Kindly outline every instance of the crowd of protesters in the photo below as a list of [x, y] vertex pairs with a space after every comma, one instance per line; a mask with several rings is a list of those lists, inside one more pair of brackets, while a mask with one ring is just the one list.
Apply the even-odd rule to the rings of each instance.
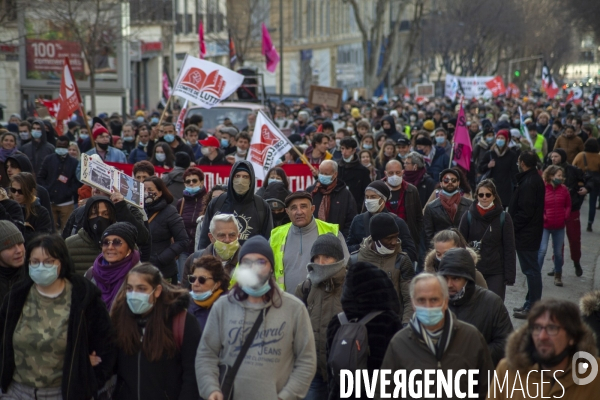
[[[478, 369], [477, 389], [480, 398], [511, 398], [504, 388], [490, 396], [486, 378], [492, 370], [513, 376], [538, 367], [555, 374], [567, 398], [591, 398], [600, 391], [600, 378], [587, 386], [575, 385], [569, 369], [575, 352], [586, 351], [597, 358], [600, 341], [600, 291], [585, 295], [579, 309], [571, 300], [543, 298], [542, 269], [552, 242], [552, 270], [546, 271], [557, 287], [578, 285], [578, 278], [594, 273], [581, 266], [582, 204], [589, 203], [585, 235], [592, 231], [600, 193], [599, 104], [587, 100], [577, 103], [535, 98], [452, 101], [448, 99], [345, 102], [339, 114], [320, 106], [278, 104], [269, 111], [294, 146], [260, 182], [248, 157], [257, 115], [249, 114], [246, 126], [235, 126], [227, 117], [217, 126], [205, 126], [201, 114], [187, 118], [177, 133], [177, 109], [164, 114], [140, 110], [130, 116], [100, 114], [86, 121], [76, 114], [58, 136], [54, 120], [12, 115], [0, 134], [0, 365], [0, 399], [178, 399], [182, 400], [335, 399], [340, 398], [340, 369], [360, 367], [348, 354], [362, 354], [362, 369]], [[84, 153], [100, 162], [133, 164], [132, 176], [144, 187], [144, 207], [129, 204], [119, 192], [106, 193], [82, 183], [79, 156]], [[459, 107], [464, 107], [467, 129], [473, 150], [469, 167], [458, 166], [454, 145]], [[314, 164], [313, 184], [294, 192], [282, 164]], [[528, 289], [521, 306], [509, 311], [504, 304], [508, 287], [516, 283], [518, 264]], [[232, 167], [227, 184], [208, 187], [203, 168], [222, 165]], [[363, 342], [342, 349], [352, 324], [363, 326]], [[548, 394], [561, 393], [539, 374], [528, 385], [537, 384]], [[510, 314], [526, 322], [515, 331]], [[563, 269], [572, 267], [576, 279], [565, 279]], [[569, 246], [571, 263], [565, 261], [564, 247]]]

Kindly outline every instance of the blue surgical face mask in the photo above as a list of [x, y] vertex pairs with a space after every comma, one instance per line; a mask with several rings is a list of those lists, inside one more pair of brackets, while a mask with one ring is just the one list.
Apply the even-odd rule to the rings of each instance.
[[202, 186], [193, 187], [187, 186], [185, 186], [185, 189], [188, 193], [193, 195], [194, 194], [198, 192], [199, 192], [202, 187]]
[[323, 185], [325, 185], [327, 186], [331, 184], [333, 180], [333, 177], [328, 175], [319, 174], [318, 177], [319, 182]]
[[272, 184], [278, 182], [282, 183], [282, 180], [275, 178], [269, 178], [268, 181], [269, 184]]
[[424, 150], [420, 149], [415, 150], [416, 152], [422, 155], [426, 155], [425, 154]]
[[506, 142], [504, 139], [497, 139], [496, 142], [497, 146], [500, 147], [504, 147], [504, 146]]
[[446, 139], [445, 138], [440, 136], [436, 136], [435, 139], [437, 144], [441, 144], [445, 143]]
[[416, 318], [418, 319], [420, 323], [426, 326], [434, 326], [438, 324], [442, 320], [444, 316], [442, 309], [442, 307], [433, 307], [429, 308], [416, 306], [415, 309]]
[[48, 286], [55, 282], [58, 278], [58, 266], [53, 264], [44, 264], [41, 263], [36, 265], [29, 264], [29, 274], [32, 280], [37, 284], [41, 286]]
[[220, 141], [221, 147], [228, 147], [229, 145], [229, 141], [227, 139], [221, 138]]
[[363, 147], [363, 149], [367, 150], [371, 150], [373, 147], [373, 145], [369, 144], [364, 144]]
[[447, 192], [446, 190], [442, 190], [443, 194], [449, 197], [451, 197], [457, 193], [458, 193], [458, 189], [452, 192]]
[[146, 141], [145, 143], [140, 141], [138, 145], [139, 147], [143, 147], [142, 148], [147, 146], [148, 144]]
[[136, 292], [126, 292], [126, 297], [127, 303], [131, 311], [135, 314], [144, 314], [150, 310], [153, 306], [153, 304], [149, 302], [150, 295], [154, 293], [154, 289], [150, 294]]
[[68, 149], [64, 148], [56, 148], [55, 151], [56, 154], [60, 156], [64, 156], [68, 154]]
[[254, 289], [250, 287], [245, 286], [241, 286], [241, 288], [244, 292], [250, 296], [255, 297], [261, 297], [268, 292], [271, 288], [269, 281], [267, 279], [267, 282], [261, 287], [257, 289]]
[[143, 123], [144, 121], [144, 117], [142, 116], [138, 116], [136, 119], [138, 122]]
[[164, 162], [166, 158], [166, 154], [164, 153], [156, 153], [155, 156], [156, 160], [160, 162]]
[[190, 291], [190, 296], [191, 296], [193, 300], [199, 301], [203, 301], [209, 298], [213, 293], [211, 290], [205, 292], [195, 293], [194, 291]]
[[38, 139], [41, 138], [42, 134], [42, 131], [40, 130], [33, 130], [32, 129], [31, 134], [34, 139]]
[[491, 145], [494, 141], [494, 138], [492, 137], [486, 137], [485, 140], [486, 143]]
[[175, 139], [175, 135], [173, 134], [165, 134], [164, 136], [164, 140], [168, 143], [172, 143]]
[[79, 134], [79, 136], [81, 140], [85, 140], [89, 138], [89, 134]]
[[160, 119], [156, 117], [152, 117], [154, 118], [151, 118], [151, 123], [156, 124], [158, 124], [159, 120]]
[[126, 136], [128, 137], [123, 137], [123, 140], [126, 142], [130, 142], [134, 141], [135, 138], [131, 136]]

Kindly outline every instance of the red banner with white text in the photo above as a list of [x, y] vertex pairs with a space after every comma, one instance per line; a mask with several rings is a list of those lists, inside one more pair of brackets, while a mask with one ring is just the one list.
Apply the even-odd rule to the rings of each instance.
[[[310, 169], [307, 165], [301, 164], [284, 164], [279, 166], [287, 173], [289, 184], [289, 189], [293, 192], [304, 190], [315, 182]], [[197, 166], [204, 172], [205, 176], [204, 184], [209, 191], [215, 185], [227, 185], [231, 169], [231, 166]], [[132, 176], [133, 164], [124, 164], [120, 163], [106, 162], [106, 164], [110, 165], [120, 170], [126, 174]], [[159, 176], [170, 171], [160, 167], [155, 167], [155, 173]], [[261, 187], [263, 181], [257, 180], [256, 188]], [[317, 164], [314, 168], [318, 168]]]

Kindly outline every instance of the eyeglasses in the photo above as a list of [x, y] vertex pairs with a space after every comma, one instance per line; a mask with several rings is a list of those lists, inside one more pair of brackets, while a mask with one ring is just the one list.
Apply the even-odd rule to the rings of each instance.
[[492, 194], [490, 193], [478, 193], [478, 197], [481, 198], [491, 198], [492, 196]]
[[266, 266], [268, 261], [263, 259], [258, 259], [254, 260], [244, 260], [240, 262], [240, 266], [246, 268], [250, 268], [257, 267], [262, 269], [265, 265]]
[[184, 181], [186, 185], [195, 184], [199, 182], [199, 180], [197, 179], [189, 179]]
[[17, 193], [21, 195], [25, 194], [24, 193], [22, 189], [17, 189], [13, 187], [10, 188], [11, 193], [15, 194]]
[[122, 246], [123, 245], [123, 241], [121, 239], [117, 238], [116, 238], [112, 240], [104, 239], [102, 242], [102, 247], [106, 247], [107, 248], [112, 244], [114, 248], [118, 248]]
[[545, 330], [548, 335], [551, 336], [556, 336], [562, 327], [555, 325], [540, 326], [542, 325], [534, 325], [530, 330], [531, 334], [537, 336], [541, 334], [542, 330]]
[[200, 276], [198, 277], [193, 275], [189, 275], [188, 278], [189, 283], [192, 284], [194, 284], [198, 279], [198, 283], [202, 285], [206, 283], [209, 280], [213, 280], [214, 282], [214, 279], [210, 277]]
[[454, 178], [444, 178], [443, 180], [444, 184], [445, 182], [446, 184], [451, 182], [452, 183], [457, 183], [458, 181], [458, 179]]

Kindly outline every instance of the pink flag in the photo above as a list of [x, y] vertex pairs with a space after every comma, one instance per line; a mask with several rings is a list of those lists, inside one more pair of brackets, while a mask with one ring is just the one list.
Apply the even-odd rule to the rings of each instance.
[[165, 100], [168, 100], [172, 93], [172, 89], [169, 80], [168, 76], [165, 71], [164, 73], [163, 71], [163, 77], [162, 81], [163, 89], [163, 96]]
[[204, 59], [207, 53], [206, 51], [206, 47], [204, 37], [203, 23], [200, 21], [198, 29], [199, 39], [199, 57], [200, 59]]
[[457, 123], [454, 138], [454, 155], [453, 157], [457, 164], [468, 171], [470, 170], [470, 163], [472, 151], [472, 147], [468, 130], [466, 124], [464, 110], [461, 101], [460, 109], [457, 118]]
[[269, 72], [274, 72], [280, 60], [280, 57], [275, 48], [270, 37], [268, 30], [265, 24], [263, 22], [262, 27], [262, 53], [266, 58], [266, 67]]

